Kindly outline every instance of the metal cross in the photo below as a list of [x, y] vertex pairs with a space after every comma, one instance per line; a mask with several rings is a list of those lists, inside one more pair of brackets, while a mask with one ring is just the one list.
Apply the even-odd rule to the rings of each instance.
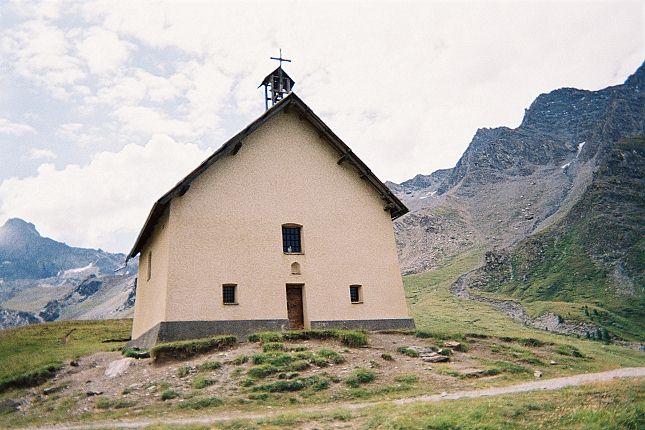
[[279, 61], [280, 63], [280, 68], [283, 61], [284, 62], [291, 62], [291, 60], [282, 58], [281, 48], [279, 51], [280, 53], [278, 58], [274, 57], [270, 57], [270, 59]]

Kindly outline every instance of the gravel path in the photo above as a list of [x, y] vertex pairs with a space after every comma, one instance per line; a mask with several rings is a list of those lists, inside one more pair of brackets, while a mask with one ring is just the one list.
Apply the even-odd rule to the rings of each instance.
[[283, 408], [269, 409], [255, 413], [239, 413], [231, 412], [215, 416], [207, 415], [201, 417], [140, 419], [128, 420], [117, 420], [76, 425], [56, 425], [44, 427], [38, 427], [39, 430], [59, 430], [64, 429], [75, 430], [109, 428], [113, 429], [120, 428], [124, 429], [145, 427], [157, 423], [161, 423], [169, 425], [210, 424], [235, 419], [244, 419], [257, 420], [271, 417], [285, 413], [313, 413], [344, 409], [349, 410], [357, 410], [385, 404], [403, 405], [418, 402], [435, 402], [465, 398], [475, 398], [541, 390], [555, 390], [567, 387], [607, 381], [617, 378], [638, 378], [645, 377], [645, 366], [636, 368], [622, 368], [604, 372], [584, 374], [531, 382], [508, 386], [466, 391], [459, 391], [451, 393], [444, 393], [437, 395], [419, 396], [390, 401], [365, 402], [361, 403], [334, 403], [323, 405], [299, 408]]

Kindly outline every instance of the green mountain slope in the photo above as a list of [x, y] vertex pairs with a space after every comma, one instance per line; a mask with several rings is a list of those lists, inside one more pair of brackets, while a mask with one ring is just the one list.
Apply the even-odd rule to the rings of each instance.
[[[487, 265], [481, 270], [484, 280], [479, 286], [483, 290], [498, 293], [528, 302], [572, 302], [580, 306], [569, 307], [566, 317], [591, 320], [615, 336], [641, 340], [645, 339], [645, 139], [638, 137], [619, 141], [608, 150], [594, 175], [592, 182], [573, 208], [560, 220], [546, 229], [523, 240], [509, 252], [495, 256], [489, 255]], [[532, 309], [557, 311], [557, 304], [540, 303]]]

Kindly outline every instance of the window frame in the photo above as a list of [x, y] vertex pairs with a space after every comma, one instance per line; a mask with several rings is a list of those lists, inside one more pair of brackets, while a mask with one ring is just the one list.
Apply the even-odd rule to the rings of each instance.
[[[282, 244], [282, 248], [283, 254], [288, 255], [304, 255], [303, 225], [292, 223], [286, 223], [281, 225]], [[297, 229], [298, 233], [298, 240], [300, 248], [299, 251], [287, 251], [285, 239], [285, 229]]]
[[[361, 284], [352, 284], [349, 286], [350, 290], [350, 303], [353, 304], [362, 304], [363, 302], [363, 289]], [[353, 300], [353, 290], [356, 289], [357, 295], [357, 301]]]
[[[225, 283], [227, 284], [222, 284], [222, 304], [225, 305], [237, 305], [239, 304], [238, 299], [237, 284], [231, 283]], [[230, 288], [232, 288], [233, 300], [232, 302], [229, 302], [225, 299], [227, 299], [227, 295], [226, 291]]]

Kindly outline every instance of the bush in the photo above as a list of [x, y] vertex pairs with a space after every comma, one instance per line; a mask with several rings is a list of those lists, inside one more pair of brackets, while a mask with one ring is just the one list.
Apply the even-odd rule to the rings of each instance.
[[193, 386], [197, 389], [202, 389], [208, 386], [213, 385], [217, 382], [213, 379], [201, 377], [196, 377], [193, 382]]
[[540, 347], [545, 345], [545, 342], [542, 341], [534, 338], [524, 338], [520, 340], [521, 344], [528, 347]]
[[154, 347], [150, 351], [150, 355], [154, 361], [172, 360], [184, 359], [215, 350], [223, 349], [236, 343], [237, 339], [235, 336], [214, 336], [216, 337], [194, 340], [182, 341], [160, 344]]
[[299, 391], [307, 387], [312, 387], [313, 390], [318, 391], [328, 388], [329, 381], [316, 375], [311, 377], [294, 379], [280, 380], [259, 386], [253, 389], [256, 391], [275, 392], [288, 392]]
[[149, 358], [150, 354], [148, 350], [140, 350], [135, 348], [131, 348], [125, 347], [122, 350], [122, 355], [126, 357], [138, 359]]
[[386, 361], [394, 361], [394, 359], [391, 355], [387, 353], [383, 353], [382, 355], [381, 353], [381, 358]]
[[410, 357], [415, 357], [413, 358], [419, 357], [419, 352], [411, 348], [404, 346], [400, 346], [402, 347], [397, 348], [397, 352]]
[[555, 348], [555, 352], [561, 355], [576, 357], [581, 358], [585, 358], [584, 354], [581, 353], [576, 347], [572, 345], [562, 344], [563, 345], [559, 345]]
[[41, 367], [31, 371], [16, 375], [7, 377], [0, 380], [0, 393], [10, 388], [23, 388], [37, 386], [54, 377], [56, 372], [63, 367], [61, 363], [53, 363]]
[[401, 383], [408, 384], [412, 384], [417, 382], [418, 380], [418, 376], [414, 374], [403, 374], [396, 377], [395, 378], [396, 381]]
[[285, 349], [284, 344], [280, 342], [267, 342], [262, 345], [263, 350], [264, 352], [275, 351], [284, 351]]
[[447, 348], [441, 348], [443, 349], [439, 349], [438, 354], [445, 356], [450, 356], [453, 354], [451, 349]]
[[340, 364], [344, 362], [345, 360], [343, 356], [339, 353], [335, 351], [327, 349], [320, 349], [316, 354], [330, 360], [335, 364]]
[[234, 365], [241, 365], [245, 363], [249, 360], [249, 357], [246, 355], [240, 355], [238, 356], [237, 356], [230, 362]]
[[368, 338], [365, 332], [350, 330], [324, 329], [319, 329], [315, 330], [299, 330], [280, 332], [264, 332], [252, 334], [248, 338], [249, 342], [275, 343], [285, 341], [303, 340], [316, 339], [320, 340], [333, 339], [337, 339], [345, 345], [352, 347], [358, 347], [367, 345]]
[[356, 331], [339, 331], [339, 338], [342, 344], [351, 347], [359, 347], [367, 345], [368, 341], [367, 333]]
[[248, 371], [248, 376], [255, 378], [264, 378], [270, 375], [279, 371], [279, 369], [274, 366], [270, 364], [262, 364], [250, 368]]
[[201, 364], [196, 367], [200, 371], [204, 371], [215, 370], [221, 368], [222, 364], [218, 361], [209, 361], [211, 362], [206, 362]]
[[374, 372], [368, 369], [364, 368], [360, 368], [351, 373], [345, 381], [347, 385], [351, 387], [356, 388], [360, 385], [372, 382], [375, 378]]
[[187, 402], [179, 403], [178, 406], [183, 409], [202, 409], [210, 407], [219, 406], [225, 403], [220, 399], [216, 397], [210, 397], [206, 398], [193, 400]]
[[161, 395], [161, 400], [164, 401], [172, 399], [179, 397], [179, 393], [171, 389], [166, 389], [168, 390], [163, 391]]
[[177, 377], [182, 378], [190, 374], [191, 368], [190, 366], [186, 365], [182, 365], [177, 368]]

